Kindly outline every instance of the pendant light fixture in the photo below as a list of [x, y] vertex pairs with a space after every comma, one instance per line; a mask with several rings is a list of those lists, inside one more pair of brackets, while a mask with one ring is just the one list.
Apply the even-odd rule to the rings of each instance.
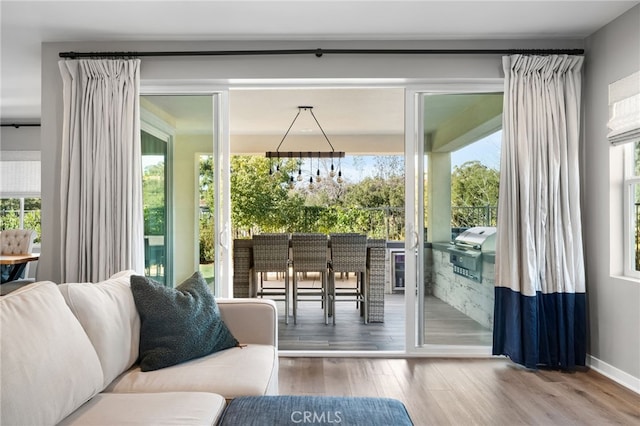
[[[277, 159], [278, 166], [276, 172], [279, 172], [279, 163], [280, 158], [298, 158], [298, 172], [294, 182], [294, 175], [290, 175], [288, 182], [289, 189], [295, 187], [295, 181], [302, 181], [303, 177], [302, 168], [303, 160], [308, 158], [311, 162], [310, 170], [309, 187], [311, 189], [315, 188], [314, 181], [315, 177], [315, 183], [320, 183], [323, 178], [320, 172], [320, 158], [331, 158], [331, 164], [328, 175], [331, 179], [337, 175], [334, 164], [334, 157], [339, 160], [345, 156], [344, 152], [335, 150], [329, 139], [317, 119], [313, 111], [313, 106], [298, 106], [298, 111], [275, 151], [270, 151], [266, 152], [265, 156], [270, 159]], [[326, 151], [280, 151], [280, 148], [300, 115], [302, 112], [309, 112], [320, 130], [330, 149]], [[313, 172], [313, 159], [318, 158], [318, 166], [315, 175]], [[337, 183], [342, 183], [341, 171], [339, 165], [338, 178]], [[272, 173], [270, 168], [270, 175]]]

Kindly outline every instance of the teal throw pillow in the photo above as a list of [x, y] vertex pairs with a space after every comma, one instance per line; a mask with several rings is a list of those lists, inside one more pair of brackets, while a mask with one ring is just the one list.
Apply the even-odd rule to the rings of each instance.
[[192, 276], [175, 288], [168, 287], [142, 276], [131, 275], [131, 288], [136, 306], [141, 320], [139, 362], [142, 371], [151, 371], [178, 364], [185, 361], [201, 357], [231, 347], [238, 346], [238, 342], [231, 333], [222, 319], [214, 297], [200, 272], [196, 272]]

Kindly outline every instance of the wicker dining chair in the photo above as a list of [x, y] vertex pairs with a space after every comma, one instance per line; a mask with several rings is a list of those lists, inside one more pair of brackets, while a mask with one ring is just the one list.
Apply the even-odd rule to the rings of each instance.
[[[285, 324], [288, 324], [289, 316], [290, 293], [289, 284], [289, 268], [290, 264], [289, 255], [289, 234], [259, 234], [252, 237], [253, 245], [253, 263], [254, 277], [259, 276], [255, 283], [255, 296], [266, 297], [275, 300], [284, 300], [285, 304]], [[264, 274], [269, 272], [284, 273], [284, 287], [264, 287]]]
[[[307, 233], [293, 233], [291, 239], [293, 275], [293, 310], [294, 324], [297, 323], [298, 302], [312, 300], [315, 298], [320, 300], [324, 315], [325, 324], [328, 324], [327, 274], [328, 270], [328, 256], [327, 258], [328, 244], [327, 235], [323, 234]], [[315, 272], [320, 273], [320, 287], [303, 287], [298, 285], [298, 273]]]
[[[328, 297], [330, 304], [329, 309], [332, 316], [333, 324], [335, 324], [336, 318], [336, 307], [335, 303], [338, 301], [355, 301], [358, 308], [360, 308], [361, 314], [364, 318], [364, 323], [368, 324], [368, 308], [367, 269], [366, 265], [367, 251], [367, 239], [366, 235], [349, 233], [345, 234], [335, 234], [330, 234], [331, 250], [331, 259], [329, 263], [329, 293]], [[356, 287], [336, 287], [335, 273], [349, 273], [352, 272], [356, 274]]]

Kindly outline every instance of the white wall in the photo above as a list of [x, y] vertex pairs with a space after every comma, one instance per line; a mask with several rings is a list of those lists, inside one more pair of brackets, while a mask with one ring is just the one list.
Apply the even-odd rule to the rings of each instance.
[[198, 214], [199, 196], [196, 185], [197, 177], [196, 163], [198, 154], [203, 153], [212, 153], [213, 147], [213, 135], [182, 135], [178, 134], [173, 145], [174, 173], [173, 179], [174, 205], [174, 272], [175, 282], [179, 283], [193, 274], [199, 263], [199, 239]]
[[33, 126], [23, 126], [18, 128], [12, 127], [0, 127], [0, 150], [7, 151], [40, 151], [41, 135], [41, 128]]
[[622, 147], [611, 148], [606, 139], [608, 112], [608, 85], [613, 82], [640, 69], [640, 6], [637, 6], [594, 34], [586, 40], [586, 50], [584, 96], [584, 145], [582, 154], [583, 208], [584, 243], [586, 256], [587, 292], [589, 311], [589, 352], [593, 358], [592, 364], [607, 374], [614, 376], [640, 391], [640, 281], [622, 278], [623, 223], [622, 218]]

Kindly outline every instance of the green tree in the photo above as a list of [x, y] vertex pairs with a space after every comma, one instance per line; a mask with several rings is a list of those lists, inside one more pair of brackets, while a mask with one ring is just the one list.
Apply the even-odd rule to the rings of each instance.
[[404, 164], [401, 156], [376, 156], [374, 161], [376, 173], [374, 177], [366, 177], [359, 182], [350, 186], [345, 190], [344, 201], [345, 206], [365, 208], [388, 207], [404, 207], [405, 202], [404, 197]]
[[214, 230], [215, 221], [214, 210], [214, 170], [213, 157], [210, 155], [200, 156], [199, 167], [199, 202], [200, 206], [199, 225], [199, 251], [200, 263], [204, 264], [213, 262], [215, 257]]
[[233, 225], [237, 233], [241, 232], [247, 235], [257, 232], [274, 231], [279, 228], [295, 226], [296, 221], [300, 220], [299, 212], [305, 201], [301, 196], [289, 195], [288, 183], [290, 174], [297, 170], [297, 160], [281, 160], [277, 171], [274, 163], [267, 158], [255, 156], [234, 156], [231, 160], [231, 213]]
[[[454, 168], [452, 175], [452, 206], [454, 206], [452, 221], [452, 227], [467, 227], [480, 225], [486, 222], [488, 212], [497, 205], [499, 192], [499, 171], [485, 165], [478, 161], [468, 161]], [[488, 224], [495, 224], [495, 216]]]
[[[319, 182], [314, 178], [314, 188], [310, 189], [308, 182], [310, 166], [299, 164], [297, 158], [276, 161], [256, 156], [234, 156], [231, 160], [231, 202], [232, 230], [234, 238], [248, 237], [259, 232], [362, 232], [374, 237], [384, 238], [389, 237], [400, 239], [404, 237], [404, 183], [402, 157], [380, 157], [376, 159], [377, 176], [355, 183], [349, 183], [347, 176], [339, 185], [336, 179], [326, 179], [330, 164], [320, 161], [316, 163], [324, 178]], [[213, 212], [213, 163], [210, 156], [201, 161], [201, 175], [206, 173], [208, 177], [201, 177], [200, 183], [201, 199]], [[201, 215], [201, 235], [213, 235], [213, 218]], [[305, 177], [301, 184], [295, 178], [300, 167]], [[289, 188], [289, 177], [294, 175], [294, 188]], [[209, 255], [201, 251], [201, 257]], [[201, 247], [206, 245], [202, 240]]]
[[0, 227], [2, 230], [9, 229], [19, 229], [19, 223], [20, 200], [16, 198], [9, 199], [4, 199], [0, 200], [0, 208], [2, 213], [0, 217], [1, 221]]
[[[20, 198], [9, 198], [0, 200], [0, 230], [11, 229], [18, 229], [20, 226]], [[32, 229], [36, 231], [35, 243], [39, 243], [41, 239], [41, 198], [24, 198], [24, 216], [23, 229]]]
[[366, 232], [372, 237], [395, 239], [404, 239], [404, 207], [405, 203], [404, 166], [401, 156], [376, 156], [375, 161], [376, 174], [372, 177], [368, 177], [345, 188], [342, 206], [346, 210], [340, 214], [336, 229], [343, 229], [347, 232]]
[[143, 173], [143, 208], [145, 228], [145, 235], [164, 235], [165, 231], [165, 212], [166, 208], [165, 203], [165, 167], [164, 162], [160, 162], [146, 167]]

